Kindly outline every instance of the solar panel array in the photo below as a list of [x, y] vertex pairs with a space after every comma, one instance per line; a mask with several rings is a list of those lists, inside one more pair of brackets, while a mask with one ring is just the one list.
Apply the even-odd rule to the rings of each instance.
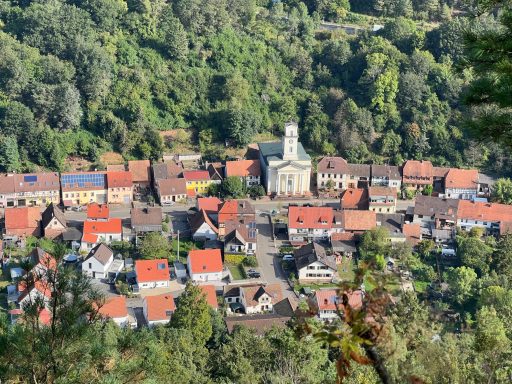
[[67, 174], [61, 176], [62, 187], [105, 187], [105, 174]]
[[37, 175], [26, 175], [23, 177], [24, 181], [25, 182], [36, 182], [37, 180]]

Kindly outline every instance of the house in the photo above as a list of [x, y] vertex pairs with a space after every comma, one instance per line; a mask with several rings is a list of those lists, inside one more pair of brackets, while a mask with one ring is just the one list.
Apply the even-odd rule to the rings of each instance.
[[67, 231], [67, 223], [66, 219], [62, 210], [52, 203], [45, 209], [46, 210], [42, 213], [41, 226], [43, 236], [49, 239], [54, 239], [60, 236]]
[[256, 228], [256, 221], [241, 222], [237, 221], [228, 221], [226, 224], [226, 234], [224, 238], [224, 254], [231, 254], [254, 255], [257, 249], [257, 236], [258, 232]]
[[399, 192], [401, 188], [402, 178], [399, 167], [395, 166], [385, 165], [375, 165], [375, 164], [371, 166], [371, 186], [379, 186], [395, 188]]
[[218, 180], [211, 180], [209, 172], [205, 170], [196, 170], [192, 171], [183, 171], [183, 177], [186, 181], [186, 187], [187, 191], [192, 191], [196, 194], [206, 194], [208, 190], [210, 184], [216, 183], [217, 184], [221, 182]]
[[108, 220], [110, 215], [110, 211], [108, 205], [106, 204], [102, 204], [92, 203], [87, 205], [87, 220], [96, 221], [104, 221]]
[[126, 327], [129, 323], [129, 319], [125, 296], [115, 296], [107, 299], [106, 300], [103, 305], [99, 306], [98, 311], [98, 316], [106, 320], [110, 319], [120, 327]]
[[193, 282], [221, 281], [223, 273], [223, 266], [221, 252], [219, 249], [208, 249], [206, 250], [190, 250], [188, 255], [187, 262], [190, 277]]
[[93, 247], [87, 256], [82, 263], [82, 272], [88, 276], [97, 279], [103, 279], [108, 277], [108, 273], [114, 261], [114, 254], [112, 250], [106, 245], [103, 242]]
[[205, 298], [207, 303], [212, 309], [217, 310], [218, 308], [218, 303], [216, 289], [214, 285], [199, 285], [198, 287], [202, 292]]
[[342, 233], [333, 233], [331, 237], [331, 245], [337, 259], [337, 264], [341, 263], [341, 257], [351, 257], [355, 255], [357, 251], [354, 233], [348, 232], [344, 232]]
[[105, 204], [108, 196], [106, 172], [98, 172], [93, 172], [61, 173], [61, 180], [62, 197], [64, 206], [79, 206], [92, 203]]
[[404, 223], [402, 227], [402, 232], [405, 236], [406, 238], [406, 242], [407, 242], [413, 246], [415, 246], [422, 240], [421, 231], [421, 227], [419, 223]]
[[122, 164], [107, 164], [106, 168], [107, 172], [112, 171], [126, 171], [126, 167], [124, 163]]
[[0, 208], [13, 207], [17, 205], [15, 187], [14, 174], [0, 174]]
[[128, 162], [128, 171], [131, 173], [133, 186], [137, 191], [150, 188], [151, 184], [151, 165], [149, 160], [132, 160]]
[[120, 218], [110, 218], [104, 221], [85, 220], [84, 224], [81, 246], [81, 250], [91, 250], [96, 245], [101, 242], [109, 244], [113, 241], [123, 241], [122, 222]]
[[198, 211], [203, 210], [204, 210], [209, 213], [217, 213], [219, 208], [219, 206], [222, 202], [219, 198], [215, 197], [200, 197], [198, 198], [197, 199], [196, 206]]
[[346, 180], [346, 176], [350, 173], [347, 161], [341, 157], [324, 157], [318, 162], [317, 169], [317, 185], [318, 189], [328, 189], [339, 190], [347, 188]]
[[372, 186], [368, 188], [369, 202], [369, 210], [372, 211], [382, 213], [396, 213], [397, 195], [397, 191], [395, 187], [376, 186]]
[[409, 189], [418, 190], [422, 190], [425, 186], [429, 185], [433, 185], [434, 180], [432, 163], [429, 161], [425, 161], [409, 160], [404, 163], [402, 174], [403, 172], [403, 177], [402, 182], [405, 187]]
[[260, 184], [261, 172], [260, 164], [259, 160], [241, 160], [237, 161], [226, 161], [225, 169], [226, 173], [226, 177], [231, 177], [233, 176], [240, 177], [243, 183], [244, 182], [248, 188], [249, 187]]
[[168, 324], [172, 316], [176, 309], [174, 298], [169, 292], [164, 294], [151, 296], [145, 296], [143, 299], [143, 314], [146, 321], [150, 327], [161, 324]]
[[41, 213], [39, 207], [15, 207], [11, 208], [6, 208], [4, 214], [4, 236], [16, 238], [31, 236], [40, 237], [41, 235]]
[[58, 173], [45, 173], [15, 174], [14, 177], [14, 184], [16, 204], [18, 206], [43, 206], [51, 203], [55, 204], [59, 204], [60, 200], [60, 185]]
[[334, 258], [327, 256], [326, 249], [318, 243], [309, 243], [294, 251], [294, 255], [295, 263], [298, 274], [298, 279], [300, 283], [315, 282], [331, 282], [337, 273], [337, 267]]
[[346, 210], [341, 211], [341, 226], [345, 232], [352, 232], [358, 234], [360, 234], [377, 226], [376, 213], [372, 211], [364, 211]]
[[346, 176], [346, 184], [347, 188], [366, 188], [369, 186], [371, 173], [371, 166], [368, 164], [354, 164], [348, 163], [349, 172]]
[[35, 247], [28, 256], [31, 267], [30, 272], [34, 277], [35, 279], [39, 279], [43, 278], [48, 274], [48, 270], [52, 270], [55, 271], [57, 267], [57, 262], [55, 258], [50, 254], [39, 247]]
[[445, 188], [444, 193], [447, 198], [458, 199], [471, 200], [477, 197], [479, 189], [479, 176], [478, 171], [473, 169], [471, 170], [451, 168], [448, 172], [445, 179]]
[[216, 163], [207, 163], [207, 167], [206, 168], [210, 176], [210, 179], [218, 183], [222, 182], [224, 178], [225, 172], [225, 165], [219, 162], [214, 162]]
[[182, 163], [177, 163], [173, 161], [162, 163], [156, 163], [152, 165], [153, 177], [154, 181], [166, 179], [173, 179], [178, 178], [182, 176], [183, 168]]
[[263, 336], [272, 329], [277, 328], [282, 329], [286, 327], [291, 317], [275, 313], [266, 313], [263, 314], [236, 316], [225, 317], [224, 320], [228, 333], [231, 334], [238, 327], [245, 327], [251, 329], [257, 336]]
[[368, 210], [369, 206], [368, 188], [350, 188], [343, 191], [341, 195], [340, 201], [340, 205], [341, 209], [346, 210]]
[[454, 236], [455, 227], [457, 223], [458, 200], [441, 198], [437, 197], [418, 195], [415, 200], [415, 204], [413, 210], [413, 216], [412, 223], [420, 225], [421, 231], [421, 237], [429, 239], [433, 237], [433, 230], [444, 231], [452, 236]]
[[191, 235], [194, 241], [198, 241], [217, 240], [219, 231], [218, 229], [212, 221], [204, 210], [201, 210], [189, 218], [189, 223], [191, 231]]
[[179, 202], [185, 201], [187, 198], [187, 183], [185, 179], [179, 178], [171, 178], [167, 179], [159, 179], [155, 182], [155, 186], [159, 200], [162, 205], [165, 205], [166, 203]]
[[28, 288], [25, 281], [19, 282], [18, 287], [19, 295], [17, 303], [19, 307], [24, 310], [27, 306], [39, 300], [40, 300], [47, 306], [51, 299], [52, 295], [52, 289], [50, 284], [46, 280], [40, 279], [36, 279]]
[[169, 287], [170, 275], [167, 259], [156, 259], [154, 260], [136, 260], [135, 265], [136, 280], [140, 289], [148, 289], [165, 287]]
[[464, 200], [456, 200], [457, 204], [457, 226], [464, 230], [468, 231], [472, 228], [476, 227], [485, 229], [488, 234], [501, 235], [509, 232], [512, 227], [512, 206], [503, 204], [479, 202]]
[[231, 221], [255, 221], [255, 209], [253, 205], [246, 200], [227, 200], [219, 205], [217, 221], [218, 222], [219, 236], [223, 237], [226, 233], [226, 222]]
[[137, 234], [143, 234], [151, 232], [155, 232], [162, 233], [162, 219], [163, 215], [161, 207], [151, 207], [137, 208], [137, 207], [131, 209], [130, 213], [131, 217], [131, 226], [133, 231]]
[[268, 195], [310, 195], [310, 178], [312, 166], [310, 156], [308, 155], [299, 141], [298, 125], [295, 122], [285, 123], [285, 134], [280, 142], [258, 143], [262, 178], [262, 183], [266, 190]]
[[385, 228], [388, 230], [387, 239], [391, 244], [402, 243], [406, 241], [406, 236], [402, 232], [404, 217], [402, 214], [396, 213], [392, 214], [388, 213], [377, 213], [377, 225]]
[[334, 216], [332, 207], [313, 207], [305, 206], [301, 207], [297, 206], [289, 206], [288, 211], [288, 227], [289, 241], [293, 244], [303, 244], [312, 241], [328, 240], [331, 234]]
[[279, 302], [283, 299], [283, 295], [281, 286], [278, 282], [274, 284], [247, 286], [242, 286], [240, 290], [241, 292], [241, 302], [245, 309], [245, 313], [248, 314], [271, 312], [273, 311], [273, 305]]
[[[313, 300], [314, 306], [317, 310], [317, 315], [320, 320], [328, 322], [332, 321], [344, 315], [344, 305], [338, 291], [334, 289], [321, 289], [316, 291]], [[353, 310], [357, 310], [362, 309], [364, 293], [360, 290], [356, 290], [352, 292], [346, 292], [349, 307]]]
[[133, 187], [132, 176], [131, 172], [127, 171], [119, 171], [117, 172], [107, 172], [107, 184], [108, 188], [107, 195], [107, 200], [109, 204], [119, 204], [128, 205], [132, 203], [133, 197]]

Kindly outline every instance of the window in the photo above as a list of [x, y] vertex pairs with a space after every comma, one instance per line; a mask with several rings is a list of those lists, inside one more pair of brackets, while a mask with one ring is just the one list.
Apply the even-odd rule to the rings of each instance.
[[289, 148], [289, 152], [292, 153], [293, 152], [293, 148], [290, 146]]
[[167, 317], [170, 317], [171, 316], [173, 312], [170, 310], [166, 310], [165, 313]]
[[88, 268], [91, 269], [92, 269], [92, 263], [88, 263]]

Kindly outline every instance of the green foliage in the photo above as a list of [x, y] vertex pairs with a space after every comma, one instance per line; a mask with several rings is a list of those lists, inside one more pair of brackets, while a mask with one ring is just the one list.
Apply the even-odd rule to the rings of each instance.
[[488, 273], [490, 268], [493, 249], [483, 242], [480, 238], [474, 237], [470, 237], [465, 239], [459, 239], [457, 242], [457, 254], [460, 258], [463, 264], [477, 271], [480, 275]]
[[512, 204], [512, 180], [508, 178], [499, 178], [496, 182], [492, 188], [491, 193], [491, 199], [495, 202], [506, 204]]
[[235, 254], [226, 253], [224, 256], [224, 261], [227, 263], [234, 264], [238, 265], [243, 263], [246, 257], [245, 255]]
[[423, 188], [422, 193], [424, 195], [428, 196], [432, 195], [433, 190], [433, 186], [429, 184], [430, 185], [427, 185]]
[[222, 197], [230, 199], [232, 198], [236, 199], [245, 197], [247, 192], [246, 191], [246, 185], [244, 180], [237, 176], [229, 176], [223, 180], [220, 186], [220, 193]]
[[254, 256], [246, 256], [243, 260], [243, 265], [249, 267], [254, 267], [258, 266], [258, 262], [256, 257]]
[[378, 259], [382, 259], [380, 265], [385, 260], [383, 259], [390, 254], [391, 250], [391, 246], [388, 240], [389, 236], [389, 232], [386, 227], [380, 226], [365, 232], [361, 237], [361, 240], [359, 246], [359, 253], [361, 254], [362, 258], [368, 261], [377, 261]]
[[263, 186], [261, 185], [254, 185], [250, 187], [249, 187], [247, 192], [251, 198], [256, 199], [260, 198], [266, 195], [266, 192]]
[[166, 237], [156, 232], [152, 232], [145, 235], [141, 241], [138, 247], [139, 252], [144, 259], [158, 259], [162, 258], [169, 259], [171, 255], [171, 245]]
[[455, 302], [463, 304], [473, 296], [475, 287], [475, 284], [477, 280], [477, 274], [473, 269], [468, 267], [463, 266], [461, 267], [453, 268], [449, 268], [447, 271], [448, 280], [452, 291]]

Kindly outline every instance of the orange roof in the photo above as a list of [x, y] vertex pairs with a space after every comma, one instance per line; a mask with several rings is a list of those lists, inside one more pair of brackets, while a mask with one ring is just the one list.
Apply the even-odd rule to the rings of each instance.
[[109, 216], [109, 208], [107, 204], [102, 204], [92, 203], [87, 206], [87, 218], [90, 219], [107, 219]]
[[114, 171], [110, 172], [107, 172], [107, 184], [108, 188], [131, 187], [132, 187], [132, 175], [130, 171]]
[[161, 294], [162, 295], [146, 296], [144, 299], [146, 303], [147, 313], [147, 321], [156, 321], [167, 320], [171, 317], [169, 313], [175, 312], [176, 308], [173, 296], [169, 293]]
[[21, 294], [17, 301], [21, 301], [25, 297], [33, 290], [37, 290], [41, 294], [50, 299], [51, 297], [51, 288], [48, 282], [44, 280], [36, 279], [27, 291], [26, 281], [21, 281], [18, 285], [18, 290]]
[[357, 209], [364, 210], [368, 209], [368, 190], [361, 188], [350, 188], [342, 192], [340, 203], [342, 209]]
[[220, 249], [208, 249], [206, 250], [190, 250], [188, 256], [191, 273], [210, 273], [221, 272], [223, 268], [221, 253]]
[[226, 176], [238, 176], [242, 177], [247, 176], [261, 176], [260, 164], [259, 160], [240, 160], [238, 161], [226, 161]]
[[183, 178], [187, 180], [187, 181], [206, 180], [210, 180], [209, 172], [205, 170], [197, 170], [193, 171], [184, 171], [183, 174]]
[[241, 217], [246, 215], [251, 216], [255, 214], [254, 207], [248, 201], [244, 200], [227, 200], [219, 205], [218, 214], [218, 223], [224, 223], [228, 221], [237, 220]]
[[50, 311], [44, 307], [45, 308], [42, 308], [39, 314], [39, 322], [44, 325], [49, 325], [51, 321], [52, 317], [52, 316]]
[[34, 263], [34, 266], [40, 265], [48, 269], [56, 270], [57, 266], [57, 262], [55, 258], [50, 254], [42, 249], [38, 247], [36, 247], [30, 254], [31, 261]]
[[153, 260], [137, 260], [135, 264], [135, 270], [138, 283], [146, 282], [161, 281], [166, 281], [170, 279], [170, 277], [168, 265], [168, 261], [165, 259], [157, 259]]
[[510, 205], [481, 202], [474, 202], [466, 200], [458, 200], [457, 219], [468, 219], [481, 221], [502, 222], [508, 222], [512, 221], [512, 206]]
[[195, 190], [191, 189], [187, 189], [186, 192], [187, 196], [191, 198], [193, 198], [197, 195], [196, 194]]
[[150, 160], [135, 160], [133, 161], [128, 161], [128, 168], [132, 175], [133, 182], [150, 182]]
[[[330, 289], [326, 290], [316, 290], [315, 295], [316, 299], [319, 310], [337, 310], [335, 309], [343, 310], [343, 304], [341, 304], [341, 297], [338, 296], [341, 295], [341, 291], [339, 294], [335, 289]], [[357, 290], [352, 292], [347, 292], [349, 306], [353, 309], [358, 309], [362, 307], [362, 301], [363, 295], [361, 290]]]
[[102, 317], [114, 319], [115, 318], [122, 318], [128, 316], [128, 313], [126, 305], [126, 296], [115, 296], [117, 297], [112, 297], [107, 300], [106, 301], [103, 306], [101, 306], [98, 312]]
[[421, 237], [421, 227], [419, 223], [405, 223], [404, 225], [403, 223], [402, 231], [404, 235], [405, 235], [407, 240], [414, 244], [418, 243], [420, 241]]
[[331, 240], [334, 241], [350, 241], [354, 240], [355, 235], [353, 234], [355, 233], [347, 232], [338, 233], [340, 232], [336, 232], [331, 235]]
[[446, 176], [445, 183], [445, 188], [477, 189], [478, 187], [478, 180], [479, 176], [478, 171], [473, 169], [471, 170], [451, 168], [448, 172]]
[[6, 208], [4, 216], [5, 218], [5, 227], [7, 231], [11, 230], [20, 229], [37, 228], [41, 219], [41, 212], [39, 207], [18, 207], [14, 208]]
[[290, 206], [288, 210], [288, 224], [289, 228], [304, 228], [327, 229], [332, 228], [333, 218], [333, 211], [332, 207], [308, 207]]
[[222, 203], [220, 199], [216, 197], [201, 197], [197, 199], [197, 207], [199, 211], [203, 210], [209, 212], [218, 212], [219, 206]]
[[215, 309], [218, 308], [218, 304], [217, 299], [216, 290], [214, 285], [200, 285], [199, 287], [203, 292], [205, 296], [207, 302], [211, 307]]
[[405, 162], [403, 169], [403, 177], [405, 182], [410, 181], [416, 184], [424, 184], [432, 182], [433, 174], [433, 167], [431, 161], [425, 161], [409, 160]]
[[369, 230], [376, 227], [377, 223], [376, 220], [376, 213], [372, 211], [365, 211], [347, 210], [343, 210], [342, 213], [342, 226], [344, 230], [349, 231], [364, 231]]
[[392, 197], [396, 198], [397, 196], [397, 189], [393, 187], [377, 186], [372, 186], [368, 188], [368, 193], [370, 197], [373, 196], [379, 196]]
[[87, 243], [94, 244], [98, 242], [98, 236], [94, 234], [84, 233], [82, 237], [82, 242]]
[[97, 221], [85, 220], [84, 225], [83, 232], [84, 236], [87, 234], [100, 234], [107, 233], [118, 234], [122, 232], [122, 225], [121, 218], [110, 218], [105, 221]]

